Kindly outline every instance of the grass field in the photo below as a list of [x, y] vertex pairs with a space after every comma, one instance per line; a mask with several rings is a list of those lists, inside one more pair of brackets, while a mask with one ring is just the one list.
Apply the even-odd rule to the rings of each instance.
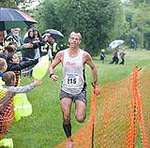
[[[33, 107], [33, 114], [30, 116], [22, 119], [18, 122], [14, 122], [7, 136], [13, 138], [14, 144], [14, 148], [53, 148], [56, 144], [60, 143], [64, 140], [65, 136], [63, 132], [62, 123], [62, 117], [59, 102], [59, 91], [61, 80], [61, 67], [56, 68], [56, 72], [60, 77], [59, 82], [53, 82], [49, 79], [48, 75], [44, 78], [42, 86], [39, 87], [33, 90], [32, 92], [28, 93], [28, 97]], [[111, 59], [110, 55], [107, 56], [104, 65], [99, 61], [99, 57], [95, 57], [94, 60], [98, 68], [99, 80], [100, 85], [104, 85], [114, 81], [117, 81], [123, 79], [128, 76], [135, 65], [136, 65], [142, 68], [150, 64], [150, 51], [141, 50], [143, 51], [128, 51], [126, 55], [126, 61], [125, 65], [112, 65], [108, 64]], [[87, 67], [86, 73], [86, 77], [88, 85], [88, 99], [90, 96], [91, 85], [90, 84], [92, 80], [91, 75]], [[75, 121], [74, 116], [72, 116], [73, 133], [75, 132], [82, 126]], [[28, 78], [22, 78], [22, 84], [27, 84], [32, 80]], [[89, 113], [89, 103], [88, 101], [87, 116]], [[73, 110], [72, 114], [74, 114], [74, 106]], [[86, 123], [88, 120], [88, 115], [87, 117]]]

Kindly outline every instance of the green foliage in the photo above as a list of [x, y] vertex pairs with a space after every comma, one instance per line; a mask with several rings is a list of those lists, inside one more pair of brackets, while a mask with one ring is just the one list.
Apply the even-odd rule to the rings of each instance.
[[[105, 48], [107, 47], [109, 42], [113, 35], [114, 24], [116, 20], [116, 11], [120, 6], [120, 2], [119, 4], [117, 0], [85, 0], [81, 1], [77, 0], [68, 0], [58, 1], [60, 0], [53, 1], [45, 0], [40, 6], [38, 9], [37, 17], [39, 21], [42, 24], [39, 24], [39, 29], [43, 31], [44, 30], [50, 28], [52, 28], [60, 30], [66, 37], [64, 40], [67, 41], [67, 37], [69, 33], [72, 31], [77, 31], [81, 32], [83, 38], [82, 41], [82, 47], [88, 50], [89, 50], [89, 52], [93, 54], [97, 54], [98, 53], [100, 48]], [[118, 14], [119, 16], [119, 11]]]
[[125, 12], [124, 11], [124, 7], [122, 6], [123, 7], [119, 7], [116, 11], [115, 22], [113, 35], [112, 40], [115, 39], [116, 39], [116, 36], [118, 39], [122, 39], [126, 41], [127, 41], [128, 36], [130, 32], [130, 23], [127, 21], [126, 20]]
[[134, 35], [135, 36], [136, 36], [139, 46], [140, 47], [150, 48], [149, 46], [150, 44], [148, 38], [149, 31], [150, 27], [150, 9], [150, 5], [149, 1], [143, 0], [137, 0], [135, 1], [133, 0], [131, 5], [127, 6], [126, 11], [126, 19], [130, 25], [130, 30], [129, 37]]
[[16, 8], [16, 0], [6, 0], [8, 1], [4, 0], [0, 0], [0, 7], [7, 7]]
[[148, 4], [149, 6], [150, 2], [149, 0], [131, 0], [131, 2], [135, 5], [133, 6], [138, 7], [142, 4]]

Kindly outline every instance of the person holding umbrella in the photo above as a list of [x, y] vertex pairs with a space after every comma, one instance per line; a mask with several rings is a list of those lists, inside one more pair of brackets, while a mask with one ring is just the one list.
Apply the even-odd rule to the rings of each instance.
[[124, 65], [125, 61], [125, 54], [126, 54], [122, 49], [119, 54], [120, 56], [121, 61], [122, 62], [118, 63]]
[[124, 42], [124, 40], [116, 40], [112, 41], [109, 45], [109, 49], [111, 50], [115, 49], [113, 53], [112, 61], [108, 64], [114, 64], [112, 63], [118, 64], [119, 60], [119, 51], [120, 47]]
[[41, 52], [42, 56], [46, 54], [48, 54], [49, 59], [52, 63], [53, 56], [52, 55], [52, 51], [50, 43], [50, 38], [51, 34], [47, 33], [42, 36], [44, 44], [41, 48]]
[[[8, 8], [6, 8], [0, 7], [0, 36], [2, 32], [10, 30], [13, 28], [24, 28], [33, 24], [37, 23], [37, 21], [36, 21], [31, 17], [18, 9]], [[4, 41], [2, 42], [1, 38], [0, 41], [0, 45], [3, 46], [4, 46]]]
[[71, 32], [71, 33], [68, 40], [69, 44], [69, 48], [66, 49], [58, 52], [52, 63], [49, 68], [49, 71], [50, 77], [53, 81], [57, 81], [58, 80], [58, 76], [54, 73], [54, 70], [57, 65], [61, 63], [63, 66], [63, 79], [60, 94], [60, 101], [63, 117], [63, 128], [67, 138], [67, 148], [72, 148], [73, 146], [72, 136], [71, 129], [72, 128], [71, 123], [71, 107], [73, 102], [75, 102], [75, 107], [76, 105], [75, 112], [75, 116], [78, 122], [83, 123], [86, 117], [86, 102], [87, 104], [86, 96], [86, 92], [85, 71], [85, 65], [87, 64], [91, 69], [92, 74], [93, 76], [93, 80], [92, 85], [94, 89], [95, 94], [98, 95], [99, 93], [98, 82], [97, 73], [97, 69], [91, 58], [90, 54], [85, 51], [84, 51], [79, 47], [81, 40], [81, 34], [76, 32]]
[[55, 41], [55, 40], [52, 35], [49, 37], [49, 42], [51, 46], [52, 54], [53, 58], [54, 58], [56, 54], [58, 49], [57, 44]]
[[52, 50], [52, 53], [53, 59], [59, 50], [60, 50], [57, 44], [56, 39], [61, 38], [65, 37], [64, 36], [60, 31], [53, 29], [48, 29], [44, 31], [43, 36], [47, 34], [49, 34], [49, 40], [48, 40], [50, 47], [51, 52]]
[[112, 61], [108, 64], [114, 64], [112, 63], [118, 64], [119, 60], [119, 50], [116, 48], [113, 53]]

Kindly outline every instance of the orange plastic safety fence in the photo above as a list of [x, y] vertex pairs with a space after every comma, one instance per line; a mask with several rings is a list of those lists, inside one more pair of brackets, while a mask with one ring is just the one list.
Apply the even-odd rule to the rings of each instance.
[[121, 81], [104, 86], [101, 90], [101, 96], [97, 101], [97, 116], [95, 132], [95, 148], [118, 148], [127, 147], [125, 142], [125, 138], [127, 137], [128, 130], [130, 126], [130, 118], [129, 120], [130, 106], [131, 97], [130, 90], [130, 81], [131, 80], [128, 79]]
[[138, 73], [138, 80], [137, 82], [138, 88], [137, 92], [138, 96], [137, 94], [138, 105], [139, 115], [138, 113], [139, 124], [141, 132], [142, 144], [143, 148], [150, 148], [150, 125], [149, 127], [150, 119], [150, 68], [146, 68], [148, 69], [144, 69], [141, 73]]
[[[144, 103], [142, 99], [142, 95], [141, 97], [139, 86], [143, 83], [140, 82], [139, 75], [140, 73], [137, 68], [133, 71], [131, 79], [132, 85], [132, 102], [133, 102], [131, 110], [133, 107], [134, 111], [133, 117], [134, 121], [133, 123], [131, 122], [130, 126], [132, 131], [133, 131], [132, 136], [133, 137], [128, 137], [128, 142], [127, 140], [128, 146], [130, 148], [131, 146], [131, 148], [136, 146], [137, 135], [137, 131], [141, 131], [140, 132], [141, 140], [141, 146], [144, 148], [149, 148], [150, 146], [148, 141], [148, 137], [146, 133], [145, 128], [143, 115], [143, 111], [142, 107], [143, 108], [142, 104]], [[143, 75], [144, 77], [147, 75]], [[147, 81], [149, 80], [148, 78]], [[143, 84], [145, 85], [144, 82]], [[130, 120], [132, 121], [132, 119]], [[150, 87], [149, 88], [150, 90]], [[136, 125], [138, 126], [135, 126]], [[139, 127], [139, 130], [138, 129]]]
[[[145, 126], [145, 120], [143, 116], [144, 111], [143, 108], [143, 103], [146, 104], [146, 100], [144, 103], [142, 97], [145, 95], [147, 100], [149, 97], [150, 83], [144, 82], [144, 80], [146, 81], [150, 81], [150, 71], [146, 73], [144, 72], [143, 71], [143, 75], [139, 80], [139, 75], [140, 71], [139, 72], [137, 68], [135, 69], [134, 69], [130, 77], [130, 79], [115, 83], [111, 85], [111, 84], [108, 85], [103, 88], [101, 98], [99, 102], [98, 100], [99, 111], [96, 112], [100, 113], [97, 118], [96, 128], [95, 147], [97, 148], [101, 147], [108, 148], [123, 148], [134, 148], [136, 147], [137, 137], [138, 131], [140, 131], [141, 139], [141, 146], [144, 148], [150, 148], [149, 142], [150, 140], [149, 138], [150, 134], [148, 129], [150, 129]], [[139, 93], [144, 90], [145, 92], [145, 85], [147, 85], [147, 90], [144, 95]], [[138, 89], [142, 84], [143, 86], [143, 90]], [[139, 81], [143, 78], [144, 78], [143, 82]], [[149, 107], [147, 104], [147, 109], [150, 108], [150, 104]], [[147, 112], [150, 113], [150, 110]], [[102, 103], [101, 107], [100, 103]]]
[[[80, 129], [77, 133], [73, 135], [74, 143], [74, 148], [132, 148], [136, 148], [137, 137], [139, 129], [140, 129], [141, 140], [141, 144], [143, 148], [150, 148], [150, 125], [149, 127], [150, 119], [150, 70], [140, 72], [136, 67], [132, 73], [130, 77], [124, 80], [117, 82], [109, 84], [101, 88], [101, 96], [96, 98], [92, 93], [91, 99], [90, 114], [90, 122]], [[65, 140], [62, 144], [55, 146], [58, 148], [65, 148]]]

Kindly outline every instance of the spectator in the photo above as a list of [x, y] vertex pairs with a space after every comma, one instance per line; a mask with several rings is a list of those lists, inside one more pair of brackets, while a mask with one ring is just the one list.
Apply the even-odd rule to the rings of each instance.
[[43, 45], [41, 49], [43, 55], [48, 53], [49, 59], [51, 62], [53, 58], [52, 53], [52, 48], [50, 44], [50, 38], [51, 34], [47, 33], [45, 35], [44, 33], [43, 39], [44, 43], [44, 47]]
[[122, 62], [118, 63], [124, 65], [125, 59], [124, 60], [125, 54], [125, 52], [124, 51], [120, 51], [120, 55], [119, 53], [121, 61]]
[[4, 93], [3, 96], [1, 91], [0, 98], [0, 99], [4, 100], [2, 102], [1, 100], [0, 109], [0, 117], [1, 121], [0, 125], [1, 123], [0, 130], [0, 138], [4, 138], [3, 137], [8, 131], [9, 127], [12, 123], [14, 116], [14, 111], [13, 104], [11, 100], [16, 93], [22, 93], [30, 91], [37, 86], [41, 84], [41, 81], [37, 80], [34, 80], [32, 83], [25, 86], [15, 87], [16, 82], [15, 82], [16, 80], [14, 72], [11, 71], [4, 73], [2, 77], [2, 79], [5, 83], [5, 87], [7, 88], [7, 92], [2, 92]]
[[134, 36], [132, 36], [130, 41], [131, 47], [131, 48], [136, 49], [137, 48], [137, 44], [136, 39]]
[[17, 81], [16, 86], [17, 86], [19, 82], [20, 74], [21, 70], [22, 70], [30, 66], [32, 66], [38, 63], [38, 59], [25, 61], [20, 61], [20, 60], [17, 54], [16, 55], [16, 50], [12, 47], [11, 46], [7, 46], [6, 48], [5, 46], [5, 50], [4, 55], [6, 56], [0, 56], [6, 59], [7, 63], [7, 69], [5, 70], [10, 71], [14, 71], [16, 75], [17, 80], [16, 83]]
[[25, 39], [24, 41], [23, 48], [22, 52], [23, 60], [30, 59], [34, 59], [35, 55], [35, 50], [33, 50], [37, 48], [37, 45], [35, 44], [33, 44], [34, 38], [34, 33], [33, 29], [31, 30], [29, 30], [28, 35]]
[[3, 49], [5, 38], [4, 31], [0, 31], [0, 45], [1, 47], [0, 48]]
[[41, 47], [43, 42], [42, 41], [42, 37], [40, 35], [39, 31], [34, 29], [34, 37], [33, 44], [36, 44], [37, 48], [35, 50], [35, 54], [34, 59], [39, 58], [41, 55]]
[[100, 59], [102, 62], [103, 63], [104, 63], [105, 55], [105, 49], [102, 49], [100, 53]]
[[55, 40], [52, 35], [49, 37], [49, 43], [51, 47], [53, 59], [57, 53], [59, 49], [58, 50], [57, 43], [56, 44]]
[[117, 48], [116, 48], [113, 54], [112, 61], [108, 64], [114, 64], [112, 63], [118, 64], [119, 60], [119, 52]]
[[17, 48], [17, 52], [18, 51], [20, 47], [23, 43], [23, 41], [21, 37], [20, 38], [20, 33], [21, 29], [19, 28], [14, 28], [12, 29], [11, 30], [11, 31], [7, 37], [6, 36], [6, 41], [12, 42], [16, 43]]

